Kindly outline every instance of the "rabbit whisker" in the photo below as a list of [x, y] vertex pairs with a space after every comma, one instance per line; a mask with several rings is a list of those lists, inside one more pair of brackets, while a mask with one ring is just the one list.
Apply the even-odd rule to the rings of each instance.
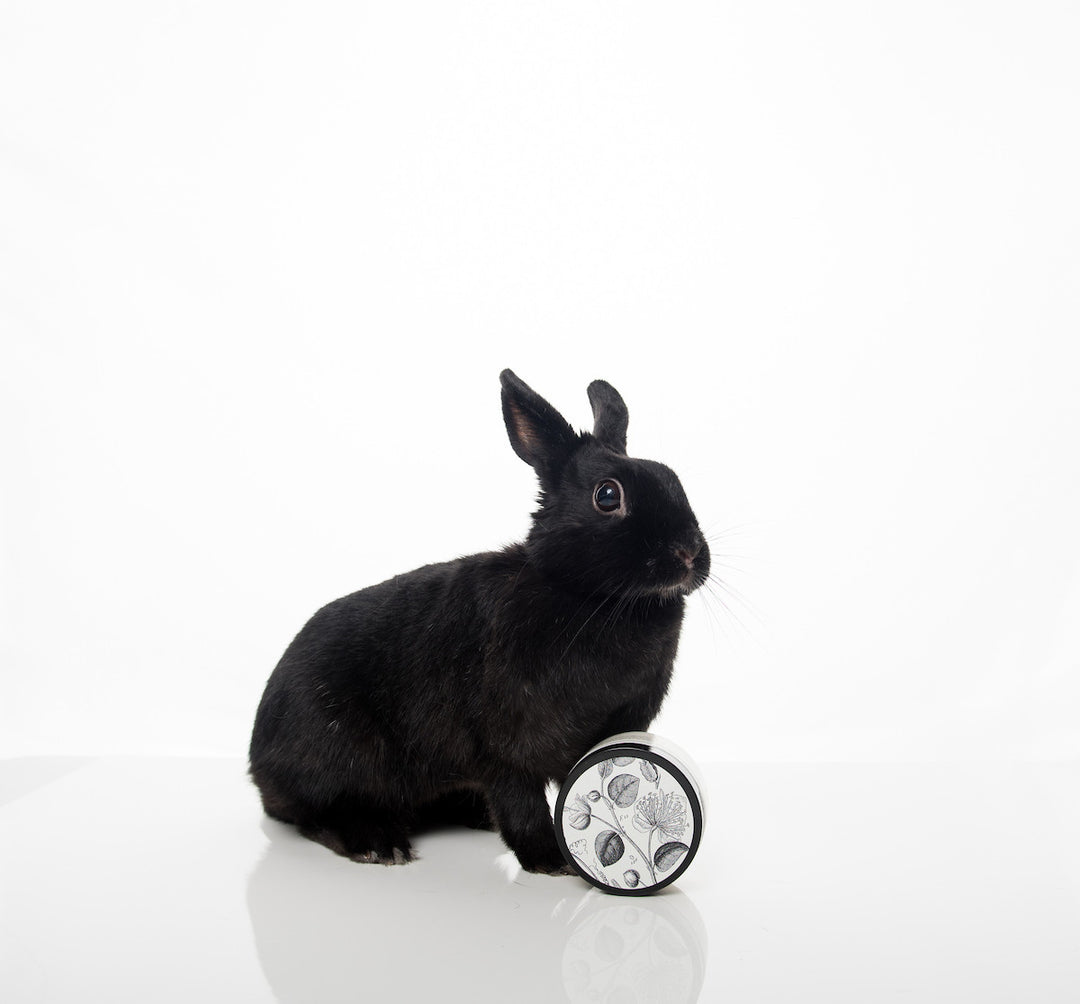
[[716, 629], [719, 628], [720, 633], [726, 641], [730, 640], [728, 628], [713, 602], [716, 598], [713, 594], [710, 585], [706, 582], [702, 584], [705, 590], [701, 593], [702, 603], [709, 616], [710, 629], [712, 633], [714, 646], [717, 642]]
[[[554, 645], [566, 632], [574, 623], [577, 618], [595, 596], [599, 593], [603, 586], [601, 585], [594, 588], [585, 598], [572, 616], [568, 618], [566, 622], [552, 640], [551, 644]], [[596, 612], [595, 610], [578, 629], [578, 634]], [[578, 635], [576, 634], [571, 641], [571, 645]], [[600, 601], [602, 606], [604, 601]]]
[[751, 633], [744, 622], [724, 599], [722, 595], [716, 590], [714, 583], [707, 581], [704, 585], [706, 592], [712, 599], [722, 607], [724, 611], [731, 620], [741, 628], [743, 633], [749, 637]]
[[722, 590], [734, 601], [738, 602], [742, 607], [761, 627], [765, 627], [765, 620], [757, 609], [741, 591], [715, 574], [710, 574], [709, 580], [713, 586]]
[[760, 644], [760, 636], [738, 613], [735, 608], [736, 603], [744, 608], [749, 613], [760, 629], [766, 629], [765, 621], [752, 604], [736, 590], [727, 583], [715, 576], [711, 576], [705, 584], [705, 595], [720, 606], [726, 614], [741, 630], [745, 637]]
[[598, 639], [610, 627], [614, 627], [618, 622], [621, 615], [625, 610], [629, 609], [634, 599], [633, 595], [626, 592], [631, 576], [627, 574], [619, 583], [616, 589], [618, 600], [606, 616], [597, 633]]
[[712, 556], [712, 566], [731, 570], [740, 574], [754, 575], [754, 571], [733, 563], [729, 560], [720, 560], [734, 558], [738, 561], [747, 560], [744, 556], [738, 556], [725, 554], [717, 555]]
[[702, 529], [702, 531], [707, 540], [720, 540], [726, 537], [743, 535], [746, 530], [755, 525], [753, 522], [746, 522], [729, 526], [717, 531], [714, 529], [719, 521], [715, 521]]
[[575, 642], [585, 628], [601, 609], [615, 594], [609, 592], [600, 602], [594, 610], [589, 615], [574, 634], [569, 643], [562, 653], [559, 658], [560, 663], [566, 657]]

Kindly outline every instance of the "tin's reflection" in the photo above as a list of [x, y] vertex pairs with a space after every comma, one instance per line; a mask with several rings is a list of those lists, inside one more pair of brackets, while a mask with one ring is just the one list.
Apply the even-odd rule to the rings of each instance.
[[648, 899], [615, 899], [593, 889], [582, 898], [568, 921], [562, 957], [562, 978], [565, 997], [573, 1004], [601, 1001], [625, 1004], [648, 1001], [669, 1004], [691, 1004], [699, 999], [704, 980], [708, 941], [703, 920], [690, 899], [673, 887]]

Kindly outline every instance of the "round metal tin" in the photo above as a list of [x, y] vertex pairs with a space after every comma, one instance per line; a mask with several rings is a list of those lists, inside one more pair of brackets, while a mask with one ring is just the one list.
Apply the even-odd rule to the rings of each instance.
[[572, 768], [556, 799], [554, 823], [557, 841], [568, 862], [582, 877], [602, 890], [619, 895], [648, 895], [676, 881], [687, 870], [699, 847], [703, 831], [705, 809], [701, 774], [693, 762], [678, 746], [650, 733], [632, 731], [607, 738], [587, 752]]

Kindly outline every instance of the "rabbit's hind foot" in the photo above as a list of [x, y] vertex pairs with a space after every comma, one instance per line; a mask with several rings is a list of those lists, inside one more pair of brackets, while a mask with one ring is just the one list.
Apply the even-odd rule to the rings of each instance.
[[317, 812], [306, 811], [296, 821], [301, 834], [356, 862], [391, 865], [404, 864], [414, 859], [405, 822], [397, 820], [378, 807], [362, 800], [344, 797]]

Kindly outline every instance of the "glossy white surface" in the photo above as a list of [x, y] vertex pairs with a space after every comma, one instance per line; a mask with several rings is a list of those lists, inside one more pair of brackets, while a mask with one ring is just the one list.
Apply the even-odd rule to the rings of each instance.
[[353, 864], [263, 818], [239, 760], [115, 758], [0, 761], [0, 997], [9, 1002], [456, 1000], [475, 1002], [793, 1001], [1076, 1002], [1080, 989], [1080, 764], [974, 765], [705, 765], [711, 812], [701, 853], [677, 885], [656, 897], [630, 900], [606, 896], [575, 877], [551, 878], [520, 873], [496, 835], [449, 830], [417, 838], [420, 860], [403, 868]]

